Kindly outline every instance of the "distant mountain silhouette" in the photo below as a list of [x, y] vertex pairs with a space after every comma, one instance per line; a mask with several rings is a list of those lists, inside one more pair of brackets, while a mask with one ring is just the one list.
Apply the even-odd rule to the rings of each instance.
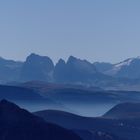
[[65, 140], [80, 140], [82, 139], [71, 131], [65, 129], [53, 124], [49, 123], [47, 123], [42, 119], [36, 116], [35, 116], [27, 111], [18, 107], [18, 106], [5, 100], [2, 100], [0, 103], [0, 139], [3, 140], [60, 140], [58, 139]]
[[[85, 120], [85, 118], [74, 114], [62, 111], [54, 110], [42, 110], [44, 111], [40, 111], [33, 113], [36, 115], [41, 117], [46, 120], [46, 121], [51, 122], [55, 124], [58, 124], [62, 126], [63, 123], [63, 127], [70, 129], [77, 129], [81, 127], [81, 128], [85, 126], [81, 126], [80, 123], [80, 122]], [[74, 125], [78, 127], [73, 127]]]
[[49, 57], [45, 56], [40, 56], [35, 54], [31, 54], [31, 55], [27, 57], [26, 61], [24, 63], [21, 71], [21, 75], [20, 79], [23, 81], [41, 80], [44, 81], [52, 81], [53, 75], [53, 73], [54, 65], [52, 61]]
[[12, 81], [18, 81], [18, 80], [20, 73], [23, 63], [21, 62], [19, 62], [11, 60], [7, 60], [0, 57], [0, 83]]
[[131, 58], [117, 64], [103, 63], [98, 62], [92, 63], [86, 60], [82, 60], [73, 56], [70, 56], [68, 60], [66, 62], [62, 59], [60, 59], [56, 65], [54, 65], [52, 60], [47, 56], [42, 56], [32, 53], [27, 58], [25, 62], [19, 62], [10, 60], [6, 60], [2, 58], [0, 58], [0, 82], [1, 84], [10, 83], [25, 82], [32, 81], [41, 81], [54, 83], [83, 85], [90, 86], [94, 86], [101, 87], [105, 89], [136, 90], [140, 91], [140, 70], [139, 72], [140, 66], [140, 57], [135, 58]]
[[118, 105], [117, 105], [114, 107], [104, 115], [105, 118], [120, 119], [139, 119], [140, 121], [140, 103], [123, 103]]

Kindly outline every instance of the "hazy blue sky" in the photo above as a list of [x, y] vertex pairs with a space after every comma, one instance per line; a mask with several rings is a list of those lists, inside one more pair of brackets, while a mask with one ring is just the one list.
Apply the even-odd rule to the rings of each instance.
[[70, 55], [74, 55], [81, 58], [85, 58], [91, 61], [105, 61], [116, 62], [126, 58], [140, 55], [140, 0], [1, 0], [0, 3], [0, 56], [1, 56], [18, 60], [24, 60], [27, 55], [32, 52], [38, 53], [42, 55], [47, 55], [51, 57], [54, 61], [61, 57], [65, 59]]

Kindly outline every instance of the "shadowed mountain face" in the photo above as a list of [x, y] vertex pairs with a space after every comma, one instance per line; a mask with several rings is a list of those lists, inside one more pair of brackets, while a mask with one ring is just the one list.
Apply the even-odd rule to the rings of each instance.
[[81, 138], [79, 137], [71, 131], [64, 129], [56, 125], [50, 124], [52, 123], [47, 123], [43, 120], [40, 118], [33, 115], [25, 110], [20, 108], [14, 104], [9, 102], [5, 100], [2, 100], [0, 103], [0, 139], [3, 140], [45, 140], [60, 140], [58, 139], [65, 140], [81, 140]]
[[97, 62], [93, 63], [94, 65], [97, 69], [99, 71], [103, 73], [113, 68], [114, 65], [110, 63], [100, 62]]
[[86, 82], [92, 80], [97, 72], [95, 66], [90, 63], [89, 62], [85, 60], [81, 60], [76, 58], [72, 56], [71, 55], [66, 63], [61, 59], [61, 61], [60, 59], [56, 66], [54, 72], [54, 79], [58, 82], [80, 82], [78, 83], [82, 82]]
[[24, 81], [37, 80], [48, 81], [52, 81], [52, 77], [53, 73], [54, 65], [52, 61], [49, 57], [45, 56], [41, 56], [34, 54], [30, 54], [32, 55], [28, 56], [22, 68], [21, 75], [20, 79]]

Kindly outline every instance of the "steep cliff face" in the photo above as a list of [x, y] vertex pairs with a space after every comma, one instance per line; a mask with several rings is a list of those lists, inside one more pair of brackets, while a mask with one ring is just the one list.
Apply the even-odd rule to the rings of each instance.
[[48, 81], [48, 82], [52, 80], [53, 76], [54, 65], [52, 61], [49, 57], [45, 56], [41, 56], [34, 54], [30, 54], [32, 55], [28, 56], [23, 66], [21, 71], [21, 75], [20, 79], [23, 81], [28, 81], [37, 80]]

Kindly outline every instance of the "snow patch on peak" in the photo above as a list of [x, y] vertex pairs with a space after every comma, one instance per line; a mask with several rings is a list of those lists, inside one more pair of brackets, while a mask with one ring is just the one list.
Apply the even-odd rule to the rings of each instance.
[[128, 59], [115, 65], [115, 67], [120, 67], [121, 68], [123, 66], [129, 66], [134, 59], [135, 58], [132, 58]]
[[124, 61], [114, 65], [113, 69], [110, 70], [105, 73], [109, 75], [114, 75], [119, 71], [120, 71], [122, 67], [127, 66], [129, 66], [135, 58], [130, 58]]

